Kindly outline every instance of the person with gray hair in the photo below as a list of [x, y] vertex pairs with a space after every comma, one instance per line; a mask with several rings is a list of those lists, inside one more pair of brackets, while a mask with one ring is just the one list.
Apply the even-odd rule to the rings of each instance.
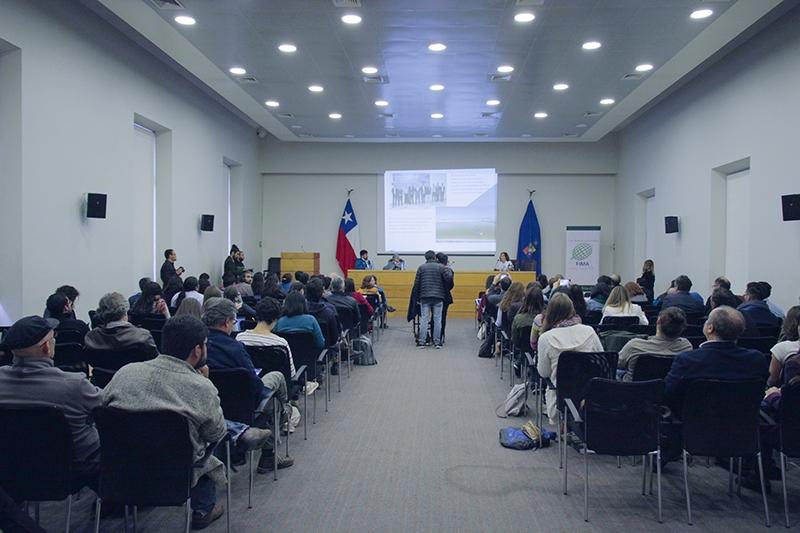
[[[225, 298], [211, 298], [205, 302], [202, 320], [209, 330], [207, 342], [207, 366], [212, 370], [239, 368], [247, 369], [256, 396], [254, 404], [260, 403], [267, 398], [272, 391], [276, 392], [264, 411], [269, 417], [274, 410], [270, 408], [276, 397], [283, 407], [283, 418], [288, 421], [293, 413], [290, 408], [286, 380], [281, 372], [269, 372], [260, 378], [247, 351], [242, 343], [231, 337], [237, 316], [236, 304]], [[271, 435], [262, 447], [262, 451], [257, 470], [260, 474], [274, 470], [275, 456], [275, 436]], [[278, 457], [277, 466], [280, 469], [292, 466], [295, 461], [290, 457]], [[268, 417], [254, 421], [256, 426], [266, 427], [269, 423]]]
[[341, 322], [343, 317], [348, 317], [354, 326], [360, 324], [361, 318], [358, 303], [354, 298], [345, 293], [345, 280], [339, 276], [332, 278], [331, 285], [331, 294], [326, 297], [327, 302], [334, 306]]
[[139, 352], [142, 360], [155, 358], [158, 354], [158, 349], [150, 331], [135, 326], [128, 321], [129, 302], [123, 295], [117, 292], [104, 294], [98, 304], [97, 312], [103, 325], [90, 331], [85, 338], [85, 348], [97, 352], [109, 352], [109, 357], [113, 358], [115, 352], [133, 350]]

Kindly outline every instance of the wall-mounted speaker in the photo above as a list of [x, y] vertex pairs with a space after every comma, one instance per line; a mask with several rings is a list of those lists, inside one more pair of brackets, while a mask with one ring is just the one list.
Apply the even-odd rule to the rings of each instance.
[[800, 194], [794, 194], [790, 195], [782, 195], [782, 205], [783, 221], [789, 221], [800, 220]]
[[214, 227], [214, 215], [208, 214], [203, 214], [201, 217], [201, 228], [200, 226], [201, 231], [213, 231]]
[[679, 220], [677, 216], [665, 216], [665, 231], [667, 234], [678, 233], [679, 231]]
[[87, 203], [86, 218], [99, 218], [104, 219], [106, 218], [107, 194], [97, 193], [87, 193]]

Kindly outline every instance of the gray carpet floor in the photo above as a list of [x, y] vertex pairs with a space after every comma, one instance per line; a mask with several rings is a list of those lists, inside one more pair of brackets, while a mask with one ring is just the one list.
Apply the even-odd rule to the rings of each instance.
[[[727, 496], [727, 473], [698, 459], [690, 471], [695, 526], [687, 526], [680, 465], [669, 464], [663, 476], [664, 524], [656, 522], [656, 497], [640, 495], [642, 469], [627, 460], [619, 470], [614, 458], [590, 456], [590, 523], [583, 522], [583, 458], [570, 448], [569, 495], [562, 495], [557, 446], [535, 451], [509, 451], [498, 444], [498, 429], [510, 425], [521, 426], [526, 418], [497, 419], [493, 411], [508, 392], [508, 381], [500, 381], [494, 360], [476, 358], [478, 344], [472, 320], [449, 320], [446, 346], [441, 350], [414, 348], [410, 327], [395, 319], [374, 346], [379, 365], [355, 368], [350, 379], [342, 375], [342, 393], [337, 392], [334, 380], [328, 414], [319, 400], [316, 425], [309, 424], [307, 442], [302, 439], [302, 425], [289, 442], [296, 465], [280, 472], [278, 482], [269, 475], [256, 475], [252, 510], [247, 508], [247, 473], [244, 467], [233, 475], [232, 531], [238, 532], [295, 531], [354, 532], [399, 532], [648, 531], [659, 532], [696, 531], [721, 532], [765, 530], [760, 495], [744, 489], [740, 498]], [[183, 514], [181, 508], [160, 508], [139, 511], [139, 532], [180, 532]], [[73, 531], [91, 531], [90, 493], [86, 491], [75, 507]], [[63, 505], [55, 503], [42, 505], [42, 522], [49, 531], [63, 531]], [[795, 509], [793, 528], [800, 528], [800, 471], [790, 471], [790, 509]], [[773, 481], [773, 495], [768, 499], [774, 527], [783, 529], [780, 484]], [[103, 521], [101, 531], [122, 531], [122, 520], [111, 518]], [[224, 517], [206, 530], [215, 533], [225, 531]]]

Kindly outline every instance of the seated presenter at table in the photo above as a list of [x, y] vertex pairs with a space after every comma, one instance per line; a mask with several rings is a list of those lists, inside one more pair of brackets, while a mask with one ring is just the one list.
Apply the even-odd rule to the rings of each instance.
[[514, 271], [514, 266], [507, 252], [501, 252], [494, 268], [494, 270], [502, 272]]
[[406, 270], [406, 266], [405, 262], [396, 252], [383, 268], [383, 270]]
[[360, 257], [356, 260], [355, 264], [354, 269], [363, 270], [373, 270], [373, 265], [371, 261], [368, 257], [368, 251], [363, 249], [359, 253]]

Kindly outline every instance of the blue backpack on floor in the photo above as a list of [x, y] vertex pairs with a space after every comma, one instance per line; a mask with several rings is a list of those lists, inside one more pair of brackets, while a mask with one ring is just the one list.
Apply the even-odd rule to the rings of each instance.
[[528, 450], [534, 448], [535, 444], [522, 430], [521, 428], [513, 427], [508, 427], [500, 429], [499, 436], [500, 443], [503, 447], [520, 450]]

